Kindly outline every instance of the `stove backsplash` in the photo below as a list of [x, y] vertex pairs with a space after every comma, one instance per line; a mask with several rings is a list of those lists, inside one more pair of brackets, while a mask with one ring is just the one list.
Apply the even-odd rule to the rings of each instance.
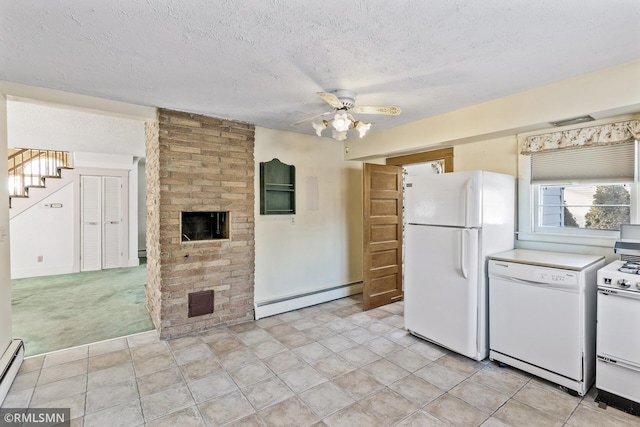
[[615, 253], [619, 255], [621, 260], [637, 263], [640, 263], [640, 224], [621, 224], [620, 240], [615, 243], [614, 248]]

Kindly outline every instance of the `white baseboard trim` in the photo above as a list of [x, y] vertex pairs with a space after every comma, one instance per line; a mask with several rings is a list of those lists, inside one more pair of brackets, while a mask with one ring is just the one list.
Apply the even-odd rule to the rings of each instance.
[[22, 340], [14, 339], [10, 343], [4, 354], [0, 355], [0, 405], [2, 404], [16, 376], [24, 358], [24, 346]]
[[52, 267], [32, 268], [11, 268], [11, 279], [27, 278], [31, 277], [48, 276], [53, 275], [68, 274], [74, 272], [72, 266], [50, 266]]
[[345, 297], [363, 292], [362, 291], [362, 282], [355, 283], [337, 286], [322, 290], [314, 291], [279, 299], [259, 302], [254, 303], [255, 320], [307, 307]]

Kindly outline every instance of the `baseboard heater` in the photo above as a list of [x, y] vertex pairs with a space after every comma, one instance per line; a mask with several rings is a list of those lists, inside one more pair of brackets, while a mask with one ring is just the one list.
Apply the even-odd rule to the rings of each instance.
[[329, 288], [298, 294], [276, 299], [254, 303], [255, 320], [310, 306], [357, 294], [362, 292], [362, 282], [356, 282], [349, 284], [341, 285]]
[[18, 339], [12, 340], [7, 349], [0, 358], [0, 405], [2, 404], [16, 376], [24, 358], [24, 345], [22, 340]]

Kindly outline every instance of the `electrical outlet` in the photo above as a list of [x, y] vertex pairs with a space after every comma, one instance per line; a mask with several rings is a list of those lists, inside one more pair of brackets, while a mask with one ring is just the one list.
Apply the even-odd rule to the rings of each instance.
[[294, 225], [295, 223], [295, 217], [293, 216], [291, 216], [291, 225]]
[[38, 256], [37, 258], [37, 262], [43, 262], [43, 256]]

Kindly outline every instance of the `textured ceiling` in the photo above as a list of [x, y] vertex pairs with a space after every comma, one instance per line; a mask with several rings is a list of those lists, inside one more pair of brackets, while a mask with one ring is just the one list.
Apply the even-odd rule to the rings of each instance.
[[388, 128], [640, 58], [640, 3], [636, 0], [602, 0], [364, 1], [245, 0], [241, 1], [183, 0], [46, 0], [0, 0], [0, 79], [138, 104], [181, 110], [249, 122], [267, 128], [313, 133], [308, 122], [292, 127], [290, 123], [331, 110], [314, 92], [346, 87], [359, 93], [356, 105], [398, 104], [404, 111], [397, 117], [369, 116], [376, 129]]

